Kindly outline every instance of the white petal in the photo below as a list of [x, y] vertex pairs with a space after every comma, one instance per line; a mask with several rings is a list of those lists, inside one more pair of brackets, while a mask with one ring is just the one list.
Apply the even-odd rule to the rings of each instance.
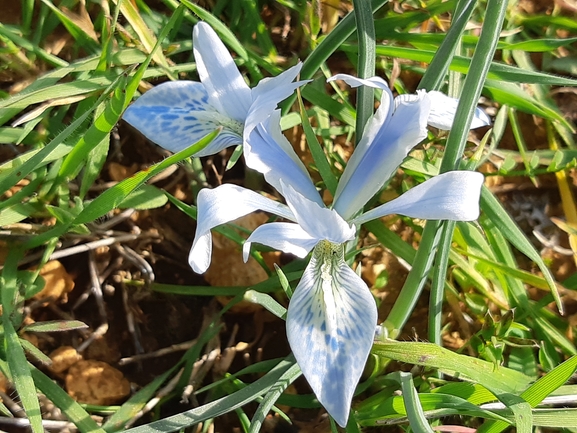
[[364, 85], [369, 87], [381, 89], [390, 91], [388, 85], [385, 80], [377, 76], [365, 79], [363, 79], [346, 74], [337, 74], [327, 79], [327, 82], [338, 80], [342, 80], [346, 82], [349, 86], [354, 87], [358, 87]]
[[276, 109], [279, 103], [294, 93], [297, 88], [312, 80], [293, 82], [298, 75], [302, 67], [302, 63], [297, 64], [275, 77], [265, 78], [258, 83], [256, 87], [252, 89], [252, 104], [249, 111], [245, 125], [245, 137], [246, 139], [255, 126], [266, 119], [272, 111]]
[[208, 269], [211, 260], [212, 242], [210, 230], [217, 226], [234, 220], [257, 210], [261, 210], [273, 213], [284, 218], [291, 220], [295, 219], [289, 208], [283, 204], [272, 200], [260, 195], [253, 191], [231, 184], [225, 184], [213, 189], [204, 188], [199, 192], [197, 202], [197, 227], [194, 241], [189, 256], [189, 263], [195, 272], [202, 273]]
[[290, 346], [303, 373], [320, 402], [340, 426], [346, 426], [354, 391], [362, 373], [369, 353], [372, 346], [377, 318], [377, 310], [375, 302], [367, 286], [357, 274], [344, 262], [342, 245], [331, 245], [327, 243], [321, 243], [315, 248], [312, 259], [305, 271], [290, 302], [287, 315], [287, 333]]
[[[130, 105], [123, 115], [123, 119], [137, 129], [149, 139], [168, 150], [176, 152], [190, 146], [223, 124], [222, 120], [226, 120], [213, 106], [208, 103], [208, 97], [205, 88], [201, 83], [189, 81], [176, 81], [163, 83], [151, 89]], [[225, 128], [211, 144], [195, 156], [203, 156], [216, 153], [224, 148], [235, 145], [242, 144], [242, 137], [238, 134]]]
[[291, 184], [293, 188], [313, 201], [322, 204], [322, 200], [311, 179], [305, 167], [280, 129], [280, 110], [275, 110], [265, 122], [257, 126], [250, 135], [249, 139], [245, 142], [244, 153], [246, 164], [252, 169], [264, 174], [266, 181], [282, 194], [280, 179]]
[[207, 91], [210, 103], [220, 112], [240, 122], [244, 123], [252, 101], [251, 90], [245, 82], [228, 50], [211, 27], [202, 21], [195, 25], [193, 32], [193, 43], [195, 59], [199, 76]]
[[249, 256], [251, 243], [256, 242], [284, 252], [296, 255], [297, 257], [304, 258], [314, 247], [319, 241], [319, 239], [313, 238], [301, 228], [298, 224], [279, 222], [263, 224], [253, 231], [243, 246], [243, 257], [246, 263]]
[[[427, 93], [431, 100], [431, 109], [428, 120], [428, 124], [434, 127], [445, 130], [450, 130], [453, 123], [459, 100], [454, 98], [451, 98], [438, 91], [432, 91]], [[489, 117], [482, 109], [477, 107], [471, 125], [471, 129], [479, 128], [480, 127], [490, 125], [491, 121]]]
[[479, 200], [484, 177], [481, 173], [468, 171], [452, 171], [434, 177], [411, 189], [396, 199], [378, 207], [356, 218], [353, 222], [358, 225], [389, 214], [399, 214], [415, 218], [431, 220], [442, 220], [471, 221], [477, 219], [479, 215]]
[[355, 238], [356, 231], [355, 227], [350, 225], [333, 209], [329, 209], [324, 206], [310, 200], [306, 197], [298, 192], [290, 185], [281, 180], [282, 193], [285, 198], [299, 225], [312, 237], [316, 239], [329, 241], [336, 244], [340, 244]]
[[[339, 183], [335, 197], [334, 208], [343, 218], [347, 220], [354, 216], [367, 202], [370, 198], [376, 194], [399, 166], [410, 150], [427, 136], [426, 123], [430, 108], [430, 101], [425, 92], [421, 92], [412, 100], [400, 100], [391, 116], [387, 116], [389, 109], [388, 104], [380, 107], [369, 122], [359, 144], [360, 157], [356, 157], [357, 149], [351, 158], [353, 163], [352, 167], [347, 166]], [[383, 92], [383, 101], [387, 100]]]

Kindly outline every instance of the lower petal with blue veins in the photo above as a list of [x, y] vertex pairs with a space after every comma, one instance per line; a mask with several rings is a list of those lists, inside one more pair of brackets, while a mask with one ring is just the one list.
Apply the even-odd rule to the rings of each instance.
[[302, 371], [319, 401], [340, 426], [344, 427], [348, 419], [353, 394], [362, 373], [373, 342], [374, 332], [377, 319], [377, 310], [375, 302], [366, 284], [362, 280], [344, 261], [344, 246], [322, 241], [315, 248], [312, 258], [303, 275], [290, 302], [287, 315], [287, 334], [291, 348]]
[[160, 84], [147, 92], [132, 104], [124, 113], [123, 119], [137, 129], [149, 139], [164, 148], [173, 152], [177, 152], [190, 146], [219, 127], [223, 127], [222, 132], [205, 148], [195, 156], [202, 156], [214, 154], [227, 147], [242, 144], [242, 133], [243, 125], [219, 112], [208, 103], [208, 98], [205, 88], [201, 83], [189, 81], [178, 81]]

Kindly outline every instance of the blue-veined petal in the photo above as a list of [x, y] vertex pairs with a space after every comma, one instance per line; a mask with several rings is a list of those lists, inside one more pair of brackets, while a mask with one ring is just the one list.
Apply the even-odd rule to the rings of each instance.
[[335, 210], [326, 208], [324, 205], [320, 205], [316, 202], [312, 201], [298, 192], [290, 185], [280, 179], [282, 193], [289, 207], [295, 216], [296, 220], [301, 227], [313, 238], [326, 240], [336, 244], [340, 244], [355, 238], [356, 228], [345, 221]]
[[274, 222], [261, 225], [253, 231], [243, 246], [243, 257], [246, 262], [249, 258], [251, 243], [256, 242], [284, 252], [296, 255], [297, 257], [304, 258], [314, 247], [320, 240], [312, 237], [297, 224], [293, 223]]
[[479, 203], [481, 187], [485, 178], [481, 173], [469, 171], [452, 171], [434, 177], [412, 188], [399, 197], [368, 212], [353, 220], [356, 225], [390, 214], [399, 214], [415, 218], [431, 220], [442, 220], [471, 221], [477, 219], [479, 215]]
[[388, 85], [381, 77], [376, 76], [365, 79], [363, 79], [346, 74], [337, 74], [327, 79], [327, 82], [338, 80], [342, 80], [343, 81], [352, 87], [358, 87], [362, 85], [374, 88], [385, 90], [390, 92]]
[[289, 142], [280, 130], [280, 110], [275, 110], [266, 120], [254, 129], [245, 143], [244, 154], [247, 166], [263, 174], [267, 182], [274, 187], [282, 194], [280, 183], [281, 179], [291, 184], [293, 188], [311, 200], [322, 205], [323, 203], [304, 165], [300, 160]]
[[[396, 108], [391, 116], [387, 116], [389, 106], [385, 105], [381, 114], [381, 106], [370, 120], [359, 145], [364, 150], [351, 167], [347, 166], [340, 181], [335, 195], [334, 208], [343, 218], [347, 220], [354, 216], [365, 205], [369, 199], [377, 193], [398, 167], [411, 149], [427, 136], [426, 126], [430, 108], [430, 101], [426, 93], [420, 92], [413, 100], [401, 101]], [[358, 150], [354, 151], [352, 160]], [[385, 101], [385, 91], [382, 97]]]
[[[123, 115], [123, 119], [137, 129], [149, 139], [168, 150], [177, 152], [195, 143], [200, 139], [224, 124], [233, 122], [217, 112], [208, 102], [208, 98], [204, 87], [201, 83], [189, 81], [177, 81], [160, 84], [147, 92], [130, 105]], [[227, 147], [242, 144], [242, 136], [230, 129], [224, 128], [217, 138], [207, 147], [196, 155], [201, 156], [213, 154]]]
[[302, 277], [289, 304], [287, 315], [287, 335], [291, 348], [302, 371], [318, 399], [337, 423], [343, 427], [346, 425], [354, 391], [364, 368], [373, 340], [377, 318], [377, 310], [375, 302], [367, 286], [357, 274], [344, 262], [342, 245], [336, 245], [323, 241], [314, 249], [313, 256]]
[[245, 140], [249, 135], [253, 128], [268, 117], [272, 111], [276, 109], [279, 103], [294, 93], [295, 89], [312, 80], [293, 82], [298, 75], [302, 67], [302, 63], [297, 64], [277, 76], [263, 79], [251, 90], [253, 103], [250, 108], [245, 125]]
[[[447, 130], [451, 129], [453, 123], [459, 100], [454, 98], [449, 97], [438, 91], [427, 92], [431, 101], [431, 110], [429, 114], [428, 123], [430, 125], [440, 129]], [[477, 107], [475, 111], [471, 126], [471, 130], [480, 127], [490, 125], [491, 121], [489, 117], [481, 108]]]
[[199, 76], [207, 91], [210, 103], [221, 113], [225, 113], [230, 117], [244, 124], [247, 115], [252, 101], [251, 90], [245, 82], [228, 50], [211, 27], [202, 21], [195, 25], [193, 32], [193, 39], [194, 55]]
[[286, 205], [267, 198], [253, 191], [231, 184], [225, 184], [213, 189], [204, 188], [199, 192], [197, 202], [197, 227], [194, 241], [189, 256], [189, 263], [195, 272], [202, 273], [208, 269], [211, 260], [212, 244], [211, 229], [217, 226], [234, 220], [257, 210], [261, 210], [273, 213], [284, 218], [295, 221], [295, 217]]

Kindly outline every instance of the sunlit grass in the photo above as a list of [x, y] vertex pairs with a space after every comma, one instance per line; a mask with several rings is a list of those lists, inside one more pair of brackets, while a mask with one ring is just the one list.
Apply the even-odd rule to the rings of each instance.
[[[374, 109], [373, 97], [325, 83], [326, 77], [341, 72], [383, 76], [398, 93], [438, 89], [461, 97], [454, 129], [448, 136], [435, 132], [406, 159], [394, 180], [369, 205], [374, 206], [439, 173], [455, 169], [480, 170], [488, 177], [481, 199], [482, 214], [477, 223], [420, 222], [399, 216], [364, 224], [356, 251], [349, 251], [347, 260], [372, 263], [386, 253], [406, 271], [401, 282], [376, 265], [374, 269], [389, 285], [374, 288], [386, 337], [377, 342], [355, 400], [347, 431], [356, 432], [359, 428], [397, 423], [417, 431], [431, 431], [431, 425], [457, 424], [495, 433], [511, 426], [524, 433], [537, 426], [575, 431], [577, 412], [569, 408], [544, 408], [542, 401], [553, 394], [574, 404], [577, 390], [567, 383], [577, 367], [575, 340], [575, 257], [576, 216], [572, 187], [577, 155], [571, 106], [576, 61], [574, 13], [555, 6], [530, 14], [513, 4], [494, 1], [371, 2], [371, 10], [355, 11], [351, 2], [280, 1], [263, 4], [247, 1], [192, 2], [185, 0], [87, 2], [21, 1], [21, 9], [0, 20], [0, 140], [3, 150], [0, 165], [0, 252], [4, 253], [1, 287], [3, 345], [0, 368], [12, 385], [35, 433], [42, 431], [44, 409], [39, 405], [38, 389], [81, 431], [122, 431], [126, 425], [142, 424], [130, 431], [173, 431], [202, 422], [206, 432], [215, 418], [231, 412], [222, 431], [237, 425], [247, 431], [258, 431], [269, 412], [288, 423], [300, 408], [316, 415], [323, 409], [303, 385], [284, 393], [301, 374], [292, 356], [254, 361], [240, 371], [236, 365], [211, 382], [209, 374], [193, 393], [198, 405], [184, 413], [165, 417], [163, 408], [180, 399], [194, 368], [204, 363], [228, 310], [244, 299], [282, 317], [287, 297], [302, 274], [305, 262], [285, 258], [277, 273], [268, 268], [265, 248], [251, 253], [269, 277], [260, 283], [213, 287], [146, 278], [144, 269], [113, 283], [119, 287], [192, 297], [230, 296], [228, 304], [218, 310], [177, 363], [137, 391], [108, 418], [91, 406], [78, 404], [64, 391], [63, 382], [35, 361], [44, 355], [23, 337], [33, 296], [42, 289], [43, 277], [23, 264], [32, 262], [39, 268], [55, 254], [75, 243], [87, 244], [116, 236], [101, 226], [127, 207], [161, 213], [169, 205], [189, 217], [191, 226], [172, 229], [191, 231], [196, 214], [194, 193], [202, 186], [215, 186], [233, 171], [223, 171], [233, 151], [218, 156], [224, 161], [188, 159], [212, 137], [168, 158], [147, 143], [147, 158], [136, 172], [111, 183], [106, 170], [130, 140], [144, 140], [119, 120], [127, 106], [152, 86], [167, 80], [197, 79], [191, 43], [192, 28], [199, 19], [208, 22], [224, 41], [251, 85], [303, 60], [302, 78], [315, 80], [283, 104], [283, 127], [329, 201], [355, 143], [355, 128], [360, 128]], [[470, 136], [467, 125], [481, 94], [483, 107], [492, 115], [493, 126]], [[550, 197], [557, 227], [517, 187]], [[239, 160], [233, 181], [270, 193], [261, 180], [244, 171]], [[248, 233], [231, 224], [216, 230], [240, 246]], [[373, 36], [357, 39], [356, 18], [362, 31], [371, 28], [373, 12], [377, 57], [369, 56]], [[169, 169], [180, 175], [179, 186], [153, 183]], [[42, 330], [51, 332], [72, 328], [75, 323], [65, 319]], [[391, 360], [425, 368], [401, 374]], [[7, 418], [14, 408], [1, 404], [7, 425], [21, 425]], [[511, 191], [529, 204], [516, 204]], [[527, 214], [545, 219], [527, 221]], [[517, 207], [523, 215], [509, 216]], [[415, 322], [420, 333], [412, 335]], [[560, 200], [551, 192], [558, 188]]]

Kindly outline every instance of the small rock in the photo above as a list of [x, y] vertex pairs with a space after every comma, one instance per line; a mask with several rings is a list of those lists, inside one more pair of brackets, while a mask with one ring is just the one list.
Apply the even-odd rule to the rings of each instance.
[[67, 294], [73, 289], [75, 284], [73, 278], [59, 261], [55, 260], [46, 263], [41, 269], [39, 274], [45, 279], [45, 285], [43, 289], [32, 298], [37, 299], [41, 299], [50, 298], [54, 300], [58, 299], [65, 304], [67, 301]]
[[62, 346], [51, 352], [49, 356], [52, 361], [52, 365], [50, 367], [51, 371], [57, 374], [62, 373], [69, 369], [73, 365], [83, 359], [81, 355], [76, 351], [76, 349], [70, 346]]
[[91, 360], [81, 360], [73, 365], [66, 376], [65, 383], [68, 394], [78, 402], [97, 405], [110, 405], [118, 403], [130, 394], [130, 384], [120, 371], [109, 365], [103, 362]]

